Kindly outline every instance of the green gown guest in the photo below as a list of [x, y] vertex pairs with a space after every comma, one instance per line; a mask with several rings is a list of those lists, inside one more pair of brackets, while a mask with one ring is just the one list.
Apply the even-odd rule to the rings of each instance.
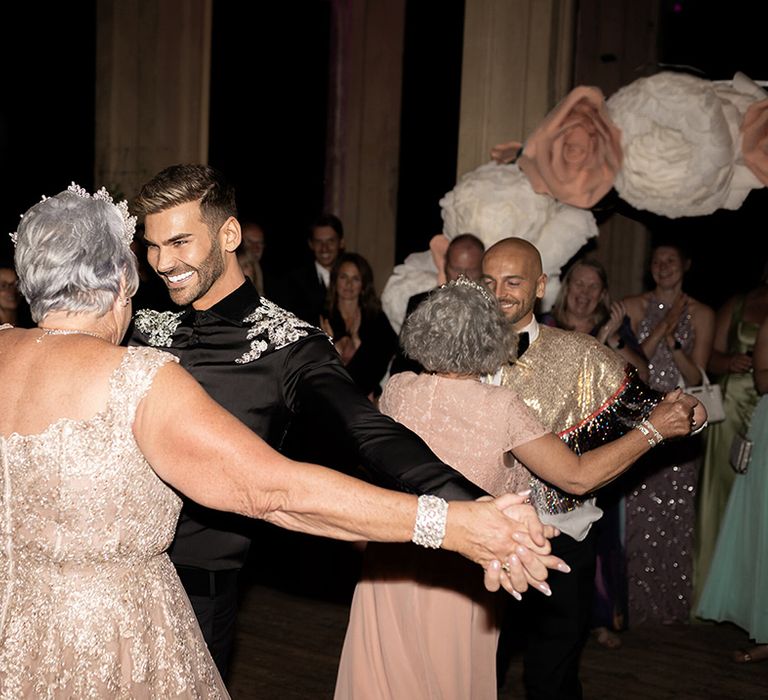
[[746, 474], [736, 476], [726, 507], [710, 568], [696, 613], [698, 617], [710, 620], [732, 622], [745, 630], [757, 645], [749, 649], [735, 651], [733, 657], [735, 661], [743, 663], [768, 659], [768, 607], [765, 594], [768, 581], [768, 476], [768, 368], [768, 319], [761, 326], [755, 348], [754, 365], [755, 386], [762, 396], [752, 416], [748, 437], [753, 441], [752, 458]]
[[746, 294], [732, 297], [717, 313], [713, 353], [708, 366], [710, 373], [720, 376], [719, 382], [722, 389], [726, 420], [708, 427], [704, 466], [701, 473], [698, 494], [694, 564], [694, 602], [699, 600], [709, 570], [723, 515], [736, 474], [729, 463], [729, 451], [734, 435], [746, 428], [759, 398], [755, 389], [752, 371], [752, 353], [760, 324], [768, 312], [768, 285], [764, 284]]

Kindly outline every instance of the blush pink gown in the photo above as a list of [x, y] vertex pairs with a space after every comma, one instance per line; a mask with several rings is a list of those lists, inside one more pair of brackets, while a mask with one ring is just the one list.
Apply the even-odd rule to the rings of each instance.
[[[336, 685], [335, 700], [415, 700], [421, 698], [448, 700], [489, 700], [497, 698], [495, 659], [498, 638], [497, 615], [498, 595], [485, 591], [481, 568], [453, 552], [425, 550], [410, 544], [398, 545], [370, 543], [367, 548], [363, 575], [355, 592]], [[427, 374], [415, 375], [408, 372], [390, 378], [381, 398], [380, 409], [420, 435], [440, 458], [495, 496], [527, 487], [528, 471], [504, 454], [514, 447], [540, 437], [547, 432], [511, 390], [464, 379], [449, 379]]]

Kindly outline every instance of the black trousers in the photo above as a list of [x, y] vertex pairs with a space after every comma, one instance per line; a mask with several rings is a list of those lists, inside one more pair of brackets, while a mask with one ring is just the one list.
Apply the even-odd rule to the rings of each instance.
[[230, 658], [235, 638], [237, 612], [238, 608], [238, 570], [211, 571], [190, 567], [176, 566], [178, 574], [192, 605], [206, 643], [221, 676], [226, 681]]
[[524, 652], [524, 683], [528, 700], [579, 700], [583, 697], [579, 674], [580, 657], [588, 636], [592, 614], [596, 555], [594, 527], [581, 543], [563, 533], [552, 541], [552, 552], [568, 563], [572, 570], [568, 575], [551, 570], [548, 579], [553, 595], [548, 597], [529, 589], [521, 602], [509, 600], [502, 625], [497, 661], [500, 685], [506, 676], [512, 654], [522, 648]]

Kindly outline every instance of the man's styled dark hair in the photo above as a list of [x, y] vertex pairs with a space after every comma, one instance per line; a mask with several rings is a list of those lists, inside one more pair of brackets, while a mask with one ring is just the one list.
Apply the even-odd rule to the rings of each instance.
[[221, 172], [207, 165], [195, 164], [177, 164], [164, 169], [143, 185], [138, 195], [131, 204], [132, 212], [141, 217], [161, 212], [182, 204], [194, 201], [199, 201], [202, 219], [214, 235], [229, 217], [237, 217], [237, 211], [234, 187], [229, 183]]
[[340, 239], [343, 239], [344, 235], [342, 222], [338, 217], [330, 213], [323, 213], [314, 220], [310, 226], [309, 231], [309, 238], [311, 239], [316, 228], [323, 227], [329, 227], [333, 229]]

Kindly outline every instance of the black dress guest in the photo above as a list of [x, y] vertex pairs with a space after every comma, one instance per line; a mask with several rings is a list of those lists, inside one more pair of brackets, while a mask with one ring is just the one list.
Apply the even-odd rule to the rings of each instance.
[[380, 384], [386, 373], [398, 344], [398, 339], [382, 309], [373, 284], [373, 274], [369, 264], [362, 256], [352, 253], [343, 253], [337, 260], [331, 272], [327, 314], [322, 319], [323, 328], [331, 336], [344, 364], [355, 383], [370, 398], [376, 398], [381, 392]]

